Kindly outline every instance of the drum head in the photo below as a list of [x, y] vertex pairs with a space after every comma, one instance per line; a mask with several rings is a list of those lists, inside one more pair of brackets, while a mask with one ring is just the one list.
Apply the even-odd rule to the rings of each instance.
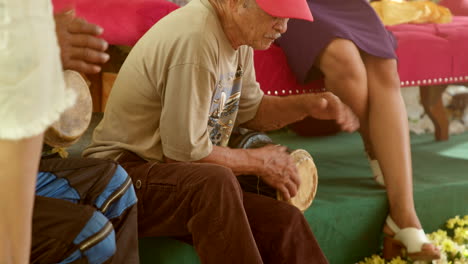
[[52, 124], [44, 134], [44, 142], [48, 145], [54, 147], [67, 147], [78, 141], [81, 136], [86, 130], [90, 122], [92, 113], [92, 100], [88, 85], [81, 75], [76, 72], [67, 70], [63, 73], [67, 89], [73, 89], [77, 96], [76, 104], [70, 108], [63, 112], [59, 120]]
[[[317, 190], [318, 180], [318, 176], [316, 167], [312, 157], [308, 152], [302, 149], [297, 149], [290, 154], [294, 161], [296, 165], [301, 182], [299, 189], [296, 196], [287, 201], [291, 204], [295, 206], [302, 211], [305, 211], [311, 205], [314, 198]], [[277, 192], [277, 196], [278, 200], [285, 200], [279, 192]]]

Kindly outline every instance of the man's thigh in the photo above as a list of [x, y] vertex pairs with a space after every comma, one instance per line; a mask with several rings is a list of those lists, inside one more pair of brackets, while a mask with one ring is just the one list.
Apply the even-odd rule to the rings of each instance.
[[194, 214], [205, 207], [213, 207], [213, 213], [220, 208], [214, 208], [219, 205], [212, 202], [219, 199], [213, 197], [219, 194], [219, 189], [226, 185], [233, 186], [232, 191], [237, 192], [239, 197], [241, 196], [240, 187], [230, 169], [212, 164], [188, 163], [157, 163], [144, 161], [133, 153], [126, 153], [118, 161], [129, 174], [134, 183], [139, 201], [138, 206], [139, 230], [140, 236], [184, 236], [189, 235], [188, 222]]

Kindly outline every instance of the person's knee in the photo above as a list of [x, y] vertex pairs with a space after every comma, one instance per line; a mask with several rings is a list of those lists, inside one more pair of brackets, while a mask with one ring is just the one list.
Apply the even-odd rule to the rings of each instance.
[[275, 239], [287, 241], [293, 238], [295, 234], [308, 232], [305, 229], [309, 228], [306, 220], [302, 212], [296, 207], [288, 203], [279, 201], [275, 201], [269, 205], [268, 213], [276, 216], [270, 219], [268, 225], [269, 229], [276, 230]]
[[334, 39], [324, 51], [321, 59], [320, 68], [328, 79], [333, 82], [339, 82], [345, 85], [347, 84], [355, 86], [360, 85], [364, 87], [367, 83], [366, 74], [366, 70], [359, 51], [355, 44], [351, 41], [343, 39]]
[[101, 194], [96, 200], [96, 206], [108, 219], [112, 219], [119, 216], [127, 209], [136, 203], [137, 199], [135, 191], [133, 187], [131, 179], [128, 175], [126, 171], [118, 164], [117, 168], [108, 184], [105, 189]]
[[371, 55], [365, 55], [364, 58], [366, 65], [366, 70], [368, 74], [370, 80], [374, 83], [379, 84], [378, 87], [382, 89], [389, 89], [400, 92], [400, 81], [398, 72], [397, 67], [397, 63], [395, 59], [387, 59], [378, 57]]
[[102, 263], [110, 259], [116, 253], [116, 242], [115, 233], [112, 225], [106, 217], [100, 212], [96, 211], [91, 217], [81, 231], [74, 240], [73, 242], [79, 249], [66, 258], [67, 263], [80, 259], [87, 259], [88, 263]]
[[212, 190], [218, 190], [222, 191], [223, 190], [230, 189], [239, 192], [241, 192], [240, 186], [235, 175], [234, 174], [231, 169], [223, 166], [212, 164], [207, 164], [205, 169], [206, 173], [206, 179], [205, 183], [206, 187]]
[[303, 213], [296, 207], [287, 203], [281, 202], [279, 206], [279, 210], [278, 214], [281, 214], [281, 217], [278, 218], [279, 223], [278, 224], [286, 227], [289, 229], [293, 229], [302, 224], [305, 220]]

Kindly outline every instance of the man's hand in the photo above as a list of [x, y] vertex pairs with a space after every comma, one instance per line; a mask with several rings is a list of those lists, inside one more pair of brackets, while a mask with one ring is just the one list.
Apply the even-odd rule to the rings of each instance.
[[340, 126], [343, 131], [352, 132], [359, 128], [359, 121], [357, 117], [348, 106], [343, 103], [339, 98], [330, 92], [326, 92], [322, 93], [310, 94], [304, 95], [309, 97], [307, 100], [308, 104], [307, 105], [307, 111], [310, 116], [318, 119], [331, 120], [335, 120]]
[[56, 25], [56, 31], [59, 44], [61, 51], [61, 59], [63, 68], [77, 71], [83, 73], [87, 73], [91, 74], [100, 72], [102, 63], [103, 64], [109, 59], [109, 55], [104, 51], [108, 48], [108, 43], [98, 36], [102, 34], [103, 29], [96, 25], [89, 23], [83, 19], [76, 17], [74, 11], [71, 10], [55, 14], [54, 18]]
[[277, 145], [269, 145], [264, 147], [256, 149], [247, 150], [257, 157], [255, 158], [261, 157], [263, 161], [263, 165], [256, 174], [257, 176], [261, 177], [264, 182], [278, 190], [283, 196], [287, 200], [296, 195], [300, 184], [300, 178], [295, 164], [286, 147]]

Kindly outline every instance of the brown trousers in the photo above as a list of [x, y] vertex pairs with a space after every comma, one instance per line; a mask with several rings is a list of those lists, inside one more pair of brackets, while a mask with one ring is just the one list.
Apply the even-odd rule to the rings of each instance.
[[180, 238], [189, 236], [203, 264], [231, 263], [236, 264], [278, 263], [291, 264], [323, 264], [328, 263], [302, 213], [295, 207], [268, 197], [251, 193], [243, 192], [235, 176], [229, 168], [212, 164], [188, 163], [162, 163], [146, 162], [133, 153], [125, 152], [118, 161], [127, 171], [134, 182], [138, 199], [139, 237], [164, 236]]

